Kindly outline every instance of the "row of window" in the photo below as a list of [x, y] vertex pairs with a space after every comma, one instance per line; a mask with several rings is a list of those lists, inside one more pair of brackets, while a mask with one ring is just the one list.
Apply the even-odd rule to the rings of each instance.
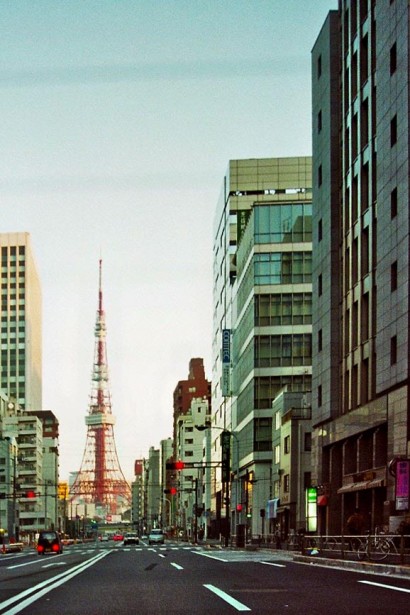
[[[15, 256], [17, 253], [17, 246], [10, 246], [9, 248], [5, 246], [4, 245], [1, 249], [1, 255], [2, 261], [5, 257], [6, 259], [9, 251], [10, 255]], [[24, 255], [25, 253], [25, 246], [18, 246], [18, 254], [20, 255]]]
[[302, 283], [311, 283], [312, 275], [312, 255], [310, 251], [304, 252], [265, 253], [255, 254], [254, 263], [254, 285], [260, 285], [293, 284]]
[[[304, 446], [303, 448], [304, 452], [310, 452], [312, 449], [312, 432], [304, 432]], [[286, 455], [291, 453], [290, 446], [290, 435], [288, 435], [283, 438], [283, 454]], [[280, 464], [281, 458], [281, 445], [277, 444], [274, 448], [274, 464]]]
[[255, 244], [272, 243], [312, 242], [312, 206], [310, 202], [306, 204], [295, 204], [259, 206], [254, 209], [255, 223]]
[[312, 293], [279, 293], [275, 294], [255, 295], [254, 312], [254, 326], [274, 326], [304, 324], [311, 324], [312, 320]]

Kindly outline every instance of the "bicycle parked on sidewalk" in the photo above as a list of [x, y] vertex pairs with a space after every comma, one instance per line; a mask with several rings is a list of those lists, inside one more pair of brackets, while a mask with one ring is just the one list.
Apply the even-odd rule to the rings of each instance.
[[357, 556], [359, 560], [367, 559], [371, 561], [381, 561], [387, 558], [388, 554], [397, 554], [398, 552], [393, 540], [391, 537], [379, 532], [377, 527], [374, 534], [368, 533], [363, 543], [362, 540], [357, 550]]

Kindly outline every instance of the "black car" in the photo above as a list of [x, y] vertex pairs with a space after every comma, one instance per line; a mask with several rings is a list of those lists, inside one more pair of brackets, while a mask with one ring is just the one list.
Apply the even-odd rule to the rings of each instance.
[[127, 532], [124, 536], [123, 543], [124, 545], [131, 544], [139, 544], [139, 538], [136, 532]]
[[63, 552], [63, 546], [58, 532], [51, 530], [43, 530], [45, 531], [40, 531], [37, 543], [37, 552], [39, 555], [43, 555], [48, 552], [59, 554]]

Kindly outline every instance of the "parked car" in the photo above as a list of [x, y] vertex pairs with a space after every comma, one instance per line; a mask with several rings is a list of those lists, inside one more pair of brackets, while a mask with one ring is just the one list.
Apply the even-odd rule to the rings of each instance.
[[124, 545], [133, 544], [139, 545], [139, 538], [136, 532], [127, 532], [124, 536]]
[[43, 555], [47, 552], [55, 553], [58, 554], [63, 553], [63, 546], [58, 532], [50, 530], [43, 530], [45, 531], [40, 531], [37, 543], [37, 552], [39, 555]]
[[113, 540], [116, 541], [123, 541], [124, 537], [124, 535], [122, 534], [116, 534], [113, 536]]
[[164, 533], [162, 529], [152, 529], [148, 537], [149, 545], [154, 544], [164, 544], [165, 538], [165, 537]]

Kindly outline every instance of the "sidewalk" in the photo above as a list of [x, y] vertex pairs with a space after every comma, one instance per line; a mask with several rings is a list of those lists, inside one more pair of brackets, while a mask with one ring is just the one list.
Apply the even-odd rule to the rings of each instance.
[[397, 565], [344, 559], [328, 558], [317, 555], [303, 555], [298, 552], [281, 549], [266, 548], [251, 544], [247, 545], [243, 548], [239, 548], [235, 546], [224, 547], [219, 539], [208, 539], [198, 543], [211, 549], [226, 549], [244, 551], [259, 551], [280, 558], [291, 560], [298, 563], [313, 565], [330, 568], [336, 568], [348, 570], [352, 570], [368, 574], [373, 574], [384, 575], [393, 577], [410, 578], [410, 565]]

